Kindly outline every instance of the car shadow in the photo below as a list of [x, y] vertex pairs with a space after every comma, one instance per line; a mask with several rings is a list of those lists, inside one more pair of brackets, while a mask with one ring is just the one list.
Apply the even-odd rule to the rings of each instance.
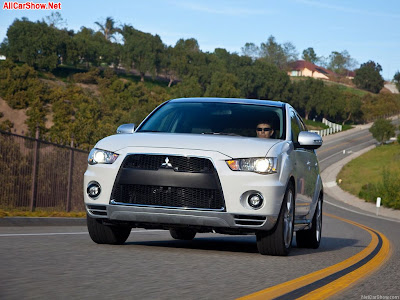
[[[214, 251], [250, 253], [258, 253], [255, 236], [222, 236], [218, 237], [197, 237], [190, 241], [170, 239], [172, 240], [146, 241], [137, 241], [139, 242], [132, 241], [125, 243], [125, 245], [169, 248], [182, 249], [194, 249], [199, 250]], [[355, 239], [351, 239], [331, 237], [323, 237], [319, 248], [317, 249], [298, 248], [294, 239], [292, 245], [292, 251], [290, 252], [290, 256], [296, 256], [307, 255], [313, 253], [318, 253], [334, 251], [347, 247], [358, 247], [362, 248], [366, 246], [359, 245], [355, 246], [360, 240]]]

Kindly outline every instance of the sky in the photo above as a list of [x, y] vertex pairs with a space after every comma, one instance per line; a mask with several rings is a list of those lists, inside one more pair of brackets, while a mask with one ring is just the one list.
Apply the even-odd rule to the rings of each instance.
[[[303, 50], [312, 47], [318, 56], [328, 57], [332, 51], [341, 52], [345, 50], [358, 62], [358, 66], [370, 60], [380, 64], [383, 70], [381, 74], [386, 80], [391, 80], [396, 72], [400, 70], [400, 0], [219, 0], [116, 0], [112, 1], [98, 0], [54, 0], [54, 3], [61, 3], [61, 10], [5, 10], [4, 5], [10, 1], [1, 0], [0, 17], [0, 42], [6, 38], [8, 28], [16, 18], [26, 17], [31, 21], [41, 20], [53, 12], [59, 12], [65, 21], [64, 27], [78, 31], [83, 26], [98, 30], [97, 22], [104, 23], [106, 17], [112, 17], [119, 26], [125, 24], [130, 25], [139, 30], [160, 36], [164, 44], [173, 46], [180, 39], [196, 38], [202, 51], [213, 52], [216, 47], [241, 54], [241, 48], [248, 42], [258, 45], [266, 41], [271, 34], [279, 44], [290, 42], [295, 46], [300, 58]], [[29, 0], [34, 3], [47, 3], [46, 0]], [[18, 3], [26, 3], [28, 0], [22, 0]]]

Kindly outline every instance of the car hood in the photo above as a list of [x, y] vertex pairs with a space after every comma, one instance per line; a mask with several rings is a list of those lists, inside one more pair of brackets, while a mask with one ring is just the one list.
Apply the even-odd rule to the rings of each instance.
[[125, 148], [144, 147], [151, 148], [152, 153], [157, 148], [184, 149], [193, 150], [214, 151], [223, 154], [232, 158], [259, 157], [264, 157], [273, 145], [284, 141], [275, 139], [267, 139], [217, 135], [188, 134], [168, 133], [136, 133], [132, 134], [119, 134], [107, 137], [99, 141], [95, 147], [101, 149], [116, 152]]

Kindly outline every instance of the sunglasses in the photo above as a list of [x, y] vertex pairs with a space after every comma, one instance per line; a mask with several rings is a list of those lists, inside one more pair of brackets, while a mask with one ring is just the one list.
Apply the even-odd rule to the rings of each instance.
[[272, 128], [257, 128], [257, 131], [262, 132], [262, 131], [267, 132], [272, 130]]

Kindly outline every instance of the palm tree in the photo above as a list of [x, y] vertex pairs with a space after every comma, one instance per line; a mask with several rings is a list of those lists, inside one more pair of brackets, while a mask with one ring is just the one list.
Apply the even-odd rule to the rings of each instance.
[[100, 27], [100, 30], [103, 34], [106, 40], [111, 40], [109, 39], [114, 38], [113, 35], [118, 32], [120, 32], [120, 29], [115, 27], [114, 28], [115, 22], [112, 17], [107, 17], [104, 25], [98, 22], [96, 22], [94, 23]]

